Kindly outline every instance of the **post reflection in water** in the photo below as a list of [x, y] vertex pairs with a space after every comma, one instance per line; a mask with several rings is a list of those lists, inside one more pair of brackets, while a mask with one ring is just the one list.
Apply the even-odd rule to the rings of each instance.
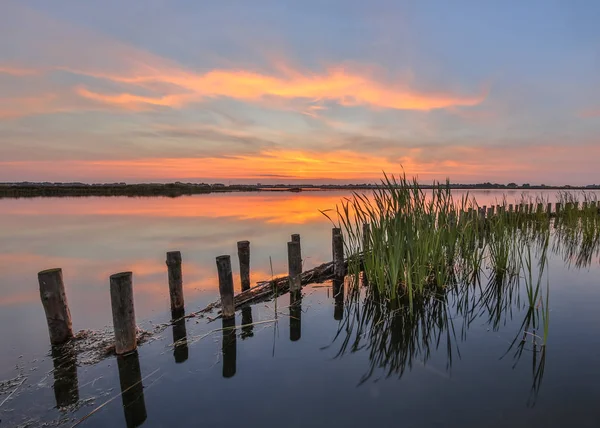
[[223, 367], [222, 376], [225, 378], [232, 378], [236, 373], [236, 357], [237, 351], [235, 317], [228, 317], [226, 318], [222, 318], [222, 347]]
[[53, 373], [54, 379], [54, 383], [53, 387], [56, 401], [56, 408], [63, 408], [76, 403], [79, 399], [77, 368], [77, 358], [76, 353], [71, 344], [67, 343], [59, 346], [53, 346], [51, 352], [54, 368]]
[[254, 329], [253, 322], [252, 309], [251, 305], [247, 305], [242, 308], [242, 327], [241, 338], [244, 339], [254, 336], [253, 329]]
[[289, 323], [290, 331], [290, 341], [296, 341], [300, 340], [301, 336], [301, 327], [302, 319], [301, 321], [302, 311], [302, 293], [301, 289], [296, 291], [290, 291], [290, 304], [289, 309], [290, 319]]
[[334, 300], [334, 319], [338, 321], [343, 320], [344, 306], [344, 279], [332, 279], [332, 288]]
[[140, 426], [145, 422], [147, 418], [139, 357], [137, 351], [124, 356], [117, 356], [117, 360], [124, 413], [126, 422], [127, 428], [132, 428]]
[[176, 363], [184, 363], [188, 358], [189, 352], [187, 338], [186, 322], [184, 309], [172, 311], [172, 320], [173, 348], [174, 346], [173, 354]]

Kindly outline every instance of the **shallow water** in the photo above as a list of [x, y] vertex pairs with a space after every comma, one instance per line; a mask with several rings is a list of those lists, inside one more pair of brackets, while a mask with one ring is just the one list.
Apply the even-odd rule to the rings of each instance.
[[[519, 335], [526, 312], [522, 301], [509, 304], [497, 323], [490, 322], [491, 307], [483, 302], [467, 316], [459, 309], [454, 296], [448, 296], [447, 319], [428, 330], [439, 333], [415, 342], [407, 341], [405, 334], [416, 329], [399, 316], [384, 330], [372, 324], [360, 334], [350, 326], [357, 315], [348, 304], [340, 308], [327, 284], [305, 287], [300, 308], [290, 308], [290, 295], [237, 312], [236, 325], [248, 324], [249, 311], [255, 325], [230, 333], [221, 331], [221, 320], [191, 319], [158, 335], [158, 339], [139, 347], [139, 357], [120, 361], [113, 357], [94, 365], [71, 366], [61, 359], [55, 372], [37, 285], [37, 271], [62, 266], [75, 329], [100, 329], [111, 324], [108, 275], [125, 270], [133, 270], [137, 319], [144, 328], [169, 319], [165, 251], [182, 250], [186, 309], [190, 312], [218, 298], [215, 256], [236, 253], [236, 240], [251, 240], [252, 281], [270, 278], [270, 257], [275, 275], [287, 272], [285, 246], [291, 233], [301, 233], [305, 269], [331, 260], [330, 223], [318, 210], [332, 208], [347, 192], [308, 192], [298, 193], [200, 195], [180, 198], [67, 198], [0, 200], [0, 267], [4, 274], [0, 286], [0, 337], [5, 345], [0, 352], [0, 381], [20, 375], [21, 386], [8, 388], [0, 397], [0, 404], [16, 387], [16, 391], [0, 408], [0, 427], [62, 419], [66, 427], [113, 399], [78, 426], [170, 426], [174, 424], [214, 426], [354, 426], [365, 424], [420, 426], [598, 426], [600, 416], [594, 401], [600, 392], [600, 336], [594, 334], [600, 299], [600, 267], [596, 253], [591, 265], [579, 270], [555, 253], [550, 258], [550, 335], [543, 360], [531, 337], [519, 359], [510, 344]], [[501, 197], [501, 192], [472, 192], [482, 206]], [[188, 346], [174, 349], [170, 345], [185, 332]], [[54, 408], [77, 402], [78, 409], [60, 410]], [[119, 396], [120, 392], [141, 378], [142, 382]], [[520, 191], [508, 196], [509, 202], [521, 196]], [[236, 259], [232, 257], [237, 282]]]

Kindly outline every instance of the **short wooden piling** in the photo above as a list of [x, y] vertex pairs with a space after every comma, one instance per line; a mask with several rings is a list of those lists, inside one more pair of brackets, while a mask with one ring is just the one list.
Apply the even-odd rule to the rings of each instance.
[[364, 223], [363, 226], [363, 237], [362, 235], [363, 241], [363, 251], [367, 251], [370, 245], [371, 233], [370, 223]]
[[237, 246], [238, 256], [240, 269], [241, 289], [243, 291], [250, 289], [250, 245], [249, 241], [238, 241]]
[[300, 242], [291, 241], [287, 243], [288, 257], [288, 261], [289, 283], [290, 291], [297, 291], [301, 289], [301, 278], [302, 268], [301, 251]]
[[558, 215], [560, 213], [562, 204], [560, 202], [556, 202], [555, 205], [555, 214]]
[[551, 216], [552, 212], [552, 203], [548, 202], [547, 205], [546, 214], [549, 216]]
[[344, 245], [342, 232], [340, 228], [332, 228], [332, 248], [334, 268], [334, 276], [337, 278], [344, 278], [346, 274], [346, 270], [344, 262]]
[[223, 255], [216, 258], [217, 269], [218, 271], [219, 289], [221, 298], [222, 316], [225, 318], [233, 317], [235, 315], [234, 296], [234, 290], [231, 263], [231, 259], [229, 255]]
[[110, 276], [110, 289], [112, 312], [115, 337], [115, 350], [118, 355], [125, 354], [135, 350], [137, 346], [136, 325], [133, 295], [132, 272], [123, 272]]
[[542, 203], [538, 203], [537, 208], [537, 214], [539, 214], [543, 213], [543, 205]]
[[292, 234], [291, 236], [291, 240], [292, 242], [296, 242], [300, 243], [301, 241], [300, 235], [298, 234]]
[[182, 259], [180, 251], [171, 251], [166, 253], [166, 264], [168, 268], [168, 275], [171, 309], [172, 312], [180, 310], [184, 308], [183, 284], [182, 277]]
[[512, 213], [513, 211], [513, 204], [509, 204], [509, 213]]
[[69, 309], [63, 281], [62, 270], [58, 268], [41, 271], [38, 274], [38, 278], [40, 294], [46, 317], [48, 326], [50, 341], [52, 345], [57, 345], [65, 342], [73, 337], [71, 314]]

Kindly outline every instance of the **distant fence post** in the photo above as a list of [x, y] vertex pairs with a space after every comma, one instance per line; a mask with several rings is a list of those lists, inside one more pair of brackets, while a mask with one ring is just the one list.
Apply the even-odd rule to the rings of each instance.
[[222, 314], [224, 318], [234, 317], [235, 313], [233, 280], [231, 266], [231, 259], [229, 255], [217, 256], [216, 261], [218, 273], [219, 287], [221, 298]]
[[558, 215], [561, 210], [561, 206], [562, 204], [560, 202], [556, 202], [555, 205], [555, 213]]
[[118, 356], [135, 350], [137, 346], [136, 326], [133, 296], [132, 272], [123, 272], [110, 276], [110, 290], [113, 321], [115, 336], [115, 350]]
[[362, 235], [363, 240], [362, 245], [363, 249], [363, 253], [365, 253], [369, 250], [371, 237], [371, 230], [370, 223], [364, 223], [362, 233], [363, 231], [363, 237]]
[[289, 283], [290, 291], [296, 291], [301, 289], [301, 278], [302, 268], [301, 251], [300, 242], [296, 241], [297, 242], [292, 241], [287, 243], [288, 257], [288, 261]]
[[168, 275], [171, 309], [172, 312], [180, 310], [184, 307], [183, 285], [182, 276], [182, 259], [180, 251], [172, 251], [166, 253], [166, 264], [168, 268]]
[[513, 204], [509, 204], [509, 209], [508, 207], [509, 213], [511, 213], [513, 212]]
[[546, 209], [548, 217], [549, 216], [551, 216], [552, 212], [552, 203], [548, 202], [547, 205], [547, 209]]
[[332, 248], [334, 268], [334, 276], [337, 278], [344, 278], [346, 273], [344, 262], [344, 245], [342, 232], [340, 228], [332, 228]]
[[244, 291], [250, 289], [250, 241], [238, 241], [237, 244], [238, 255], [240, 268], [241, 290]]
[[72, 322], [65, 291], [61, 268], [40, 271], [38, 274], [39, 290], [47, 321], [49, 333], [50, 341], [52, 345], [61, 344], [73, 337]]

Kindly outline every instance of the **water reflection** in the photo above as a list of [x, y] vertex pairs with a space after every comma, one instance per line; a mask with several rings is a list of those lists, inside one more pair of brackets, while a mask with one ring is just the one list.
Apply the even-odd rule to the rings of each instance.
[[230, 317], [228, 318], [222, 318], [222, 349], [223, 365], [222, 376], [225, 378], [232, 378], [236, 373], [237, 342], [236, 333], [235, 317]]
[[122, 401], [127, 428], [132, 428], [140, 426], [146, 421], [147, 417], [141, 373], [138, 353], [137, 351], [127, 355], [117, 357], [120, 384]]
[[302, 312], [302, 293], [300, 289], [296, 291], [290, 291], [290, 303], [289, 310], [290, 322], [289, 326], [290, 330], [289, 335], [290, 341], [296, 341], [300, 340], [301, 336]]
[[254, 329], [252, 311], [252, 307], [249, 305], [243, 307], [241, 311], [242, 313], [242, 319], [241, 336], [242, 340], [249, 338], [254, 336]]
[[66, 344], [52, 347], [51, 353], [53, 361], [54, 371], [53, 369], [54, 383], [53, 387], [57, 408], [63, 408], [75, 404], [79, 399], [77, 367], [77, 358], [76, 353], [72, 346], [68, 343]]
[[334, 299], [334, 319], [338, 321], [343, 320], [344, 310], [344, 279], [332, 279], [332, 291]]
[[172, 311], [172, 324], [173, 346], [174, 347], [173, 352], [174, 358], [176, 363], [184, 363], [188, 358], [189, 351], [188, 347], [187, 336], [185, 313], [184, 309]]

